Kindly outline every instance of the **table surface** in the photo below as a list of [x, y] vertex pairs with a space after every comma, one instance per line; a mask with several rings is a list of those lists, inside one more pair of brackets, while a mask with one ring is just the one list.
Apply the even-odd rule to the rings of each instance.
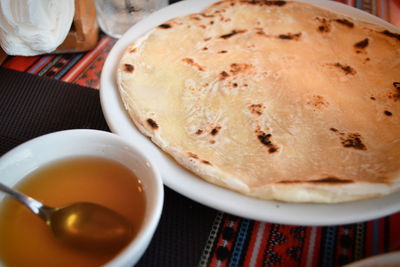
[[[392, 251], [400, 250], [400, 213], [370, 221], [346, 225], [323, 227], [309, 227], [298, 225], [283, 225], [246, 219], [215, 210], [194, 202], [167, 188], [164, 211], [158, 228], [151, 244], [138, 266], [312, 266], [338, 266], [371, 256]], [[86, 87], [81, 91], [88, 90], [94, 101], [98, 101], [99, 78], [106, 56], [117, 40], [100, 33], [98, 44], [93, 50], [83, 53], [45, 55], [29, 57], [8, 56], [1, 66], [6, 69], [18, 71], [23, 75], [32, 74], [39, 79], [50, 79]], [[344, 0], [338, 1], [356, 7], [380, 17], [400, 27], [400, 1], [370, 0]], [[20, 79], [18, 75], [10, 74], [3, 71], [0, 75], [0, 80], [4, 81], [9, 74], [8, 79]], [[57, 128], [46, 127], [48, 132], [76, 127], [64, 124]], [[5, 136], [6, 126], [0, 123], [0, 137], [7, 137], [10, 141], [13, 136]], [[26, 140], [22, 138], [7, 146], [7, 150]], [[19, 134], [23, 130], [20, 125], [14, 125], [13, 133]], [[83, 112], [97, 112], [101, 116], [101, 110], [96, 103], [92, 110]], [[93, 128], [108, 130], [101, 117], [102, 122]], [[0, 107], [0, 122], [2, 112], [6, 107]], [[0, 91], [0, 99], [4, 96], [4, 92]], [[90, 97], [86, 93], [79, 97]], [[0, 139], [3, 143], [7, 139]], [[43, 108], [39, 106], [35, 109]]]

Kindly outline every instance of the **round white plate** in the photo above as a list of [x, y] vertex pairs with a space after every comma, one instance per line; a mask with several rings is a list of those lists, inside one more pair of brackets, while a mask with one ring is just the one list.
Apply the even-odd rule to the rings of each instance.
[[[396, 212], [400, 210], [400, 193], [390, 195], [382, 198], [339, 204], [298, 204], [256, 199], [244, 196], [206, 182], [181, 167], [135, 128], [124, 108], [119, 95], [116, 83], [116, 71], [118, 63], [123, 53], [129, 44], [153, 28], [172, 18], [200, 11], [217, 0], [186, 0], [166, 7], [152, 14], [135, 25], [125, 33], [112, 49], [104, 65], [101, 77], [101, 87], [100, 91], [101, 103], [106, 120], [112, 131], [134, 142], [150, 157], [160, 170], [165, 184], [182, 195], [213, 208], [236, 215], [256, 220], [265, 221], [276, 223], [302, 225], [331, 225], [358, 222], [380, 217]], [[381, 24], [394, 31], [399, 32], [396, 27], [378, 18], [354, 8], [336, 2], [324, 0], [309, 0], [307, 1], [352, 17]], [[164, 49], [175, 49], [172, 46]]]

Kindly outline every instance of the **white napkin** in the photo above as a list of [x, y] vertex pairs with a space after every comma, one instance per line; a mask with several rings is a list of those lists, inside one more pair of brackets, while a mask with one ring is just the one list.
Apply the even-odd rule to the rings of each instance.
[[0, 45], [7, 54], [14, 55], [30, 56], [52, 52], [64, 41], [70, 29], [75, 11], [74, 0], [0, 0]]

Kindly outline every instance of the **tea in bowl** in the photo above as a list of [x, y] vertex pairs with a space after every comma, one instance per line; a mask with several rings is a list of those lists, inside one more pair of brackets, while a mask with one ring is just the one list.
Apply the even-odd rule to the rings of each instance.
[[[0, 171], [2, 175], [0, 182], [40, 201], [44, 204], [53, 207], [60, 207], [79, 202], [88, 202], [104, 206], [116, 212], [127, 219], [132, 224], [133, 236], [126, 246], [119, 250], [101, 250], [96, 247], [87, 249], [66, 245], [57, 238], [43, 220], [16, 201], [0, 193], [0, 266], [97, 266], [101, 265], [114, 266], [131, 266], [139, 260], [147, 247], [158, 224], [163, 204], [163, 189], [160, 175], [145, 155], [132, 144], [113, 134], [94, 130], [68, 130], [39, 137], [17, 147], [0, 158]], [[74, 224], [73, 215], [68, 223]]]

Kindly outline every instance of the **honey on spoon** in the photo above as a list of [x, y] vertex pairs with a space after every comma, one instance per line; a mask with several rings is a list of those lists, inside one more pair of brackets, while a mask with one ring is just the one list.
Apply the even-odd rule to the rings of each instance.
[[104, 206], [87, 202], [77, 202], [63, 207], [57, 208], [49, 207], [38, 201], [6, 186], [0, 182], [0, 190], [6, 193], [23, 204], [42, 219], [51, 229], [56, 238], [68, 245], [75, 248], [93, 251], [116, 252], [126, 245], [131, 239], [133, 235], [133, 229], [132, 225], [125, 217], [114, 211]]

